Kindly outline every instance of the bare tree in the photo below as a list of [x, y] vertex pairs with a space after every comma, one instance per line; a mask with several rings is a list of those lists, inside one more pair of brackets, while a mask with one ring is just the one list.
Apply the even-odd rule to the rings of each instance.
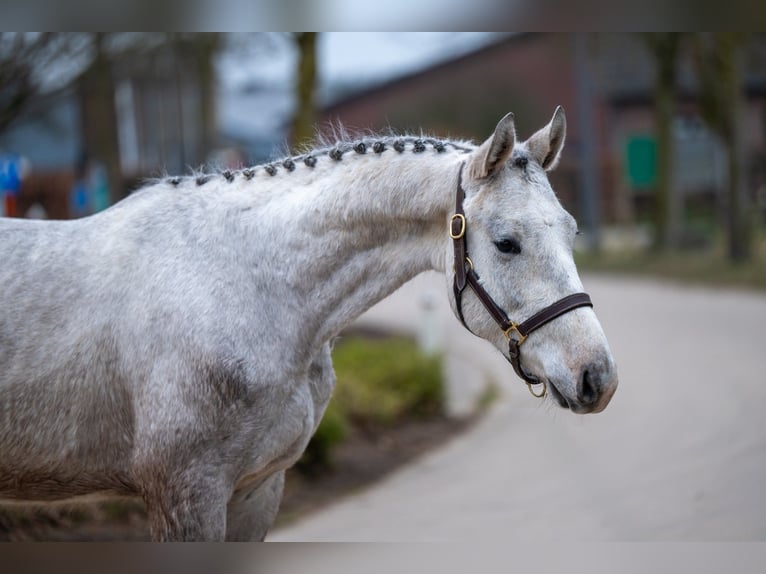
[[4, 131], [18, 118], [22, 115], [33, 98], [46, 89], [58, 88], [69, 83], [81, 69], [81, 61], [91, 49], [87, 38], [84, 34], [25, 33], [1, 32], [0, 37], [0, 132]]
[[177, 66], [181, 66], [197, 79], [199, 102], [198, 118], [200, 131], [200, 148], [197, 153], [202, 159], [214, 148], [216, 135], [215, 94], [216, 81], [215, 72], [215, 58], [222, 45], [221, 33], [194, 34], [184, 33], [95, 33], [93, 37], [94, 55], [88, 67], [79, 79], [82, 103], [83, 138], [85, 150], [89, 158], [99, 161], [106, 169], [112, 202], [121, 199], [126, 192], [122, 170], [118, 134], [118, 119], [115, 99], [116, 79], [130, 73], [132, 61], [146, 62], [158, 55], [170, 53]]
[[672, 131], [672, 122], [675, 109], [677, 88], [676, 67], [678, 53], [682, 37], [681, 33], [648, 33], [643, 35], [644, 42], [654, 60], [656, 72], [654, 89], [655, 111], [655, 121], [657, 133], [657, 177], [654, 212], [656, 228], [654, 240], [654, 247], [659, 250], [665, 250], [677, 246], [680, 233], [682, 214], [681, 197], [673, 185], [674, 177], [673, 168], [675, 159]]
[[694, 49], [701, 92], [700, 96], [703, 114], [711, 129], [718, 134], [726, 148], [728, 171], [726, 216], [725, 221], [728, 257], [733, 261], [738, 262], [749, 260], [752, 253], [752, 231], [744, 165], [744, 149], [741, 116], [744, 74], [744, 49], [746, 37], [743, 33], [730, 32], [695, 35]]
[[296, 111], [293, 118], [292, 127], [292, 139], [293, 145], [300, 144], [311, 138], [314, 130], [315, 112], [314, 98], [316, 79], [316, 47], [317, 33], [313, 32], [297, 33], [295, 39], [299, 52], [296, 89], [297, 100], [296, 105]]
[[84, 150], [88, 158], [101, 162], [106, 170], [111, 203], [122, 198], [124, 185], [121, 167], [119, 143], [117, 133], [117, 114], [115, 100], [115, 85], [113, 71], [113, 62], [106, 48], [107, 35], [103, 33], [96, 33], [93, 39], [95, 50], [95, 56], [88, 67], [79, 78], [79, 83], [82, 105], [82, 112], [81, 116]]

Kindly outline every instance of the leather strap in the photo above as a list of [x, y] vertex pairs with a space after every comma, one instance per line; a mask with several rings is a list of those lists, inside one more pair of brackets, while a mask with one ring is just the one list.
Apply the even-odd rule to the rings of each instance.
[[[450, 235], [453, 239], [455, 268], [454, 273], [454, 281], [456, 289], [461, 292], [465, 288], [467, 277], [465, 265], [467, 261], [465, 234], [467, 230], [467, 227], [463, 205], [464, 199], [464, 191], [462, 185], [463, 163], [461, 166], [458, 176], [455, 212], [451, 218], [450, 227]], [[462, 319], [462, 311], [460, 314]]]
[[525, 337], [535, 330], [556, 318], [576, 308], [585, 306], [594, 307], [588, 294], [584, 293], [576, 293], [565, 297], [545, 308], [517, 326], [518, 332]]
[[472, 268], [468, 272], [468, 284], [472, 289], [485, 308], [504, 332], [511, 328], [512, 324], [504, 310], [498, 306], [488, 293], [479, 282], [479, 277]]

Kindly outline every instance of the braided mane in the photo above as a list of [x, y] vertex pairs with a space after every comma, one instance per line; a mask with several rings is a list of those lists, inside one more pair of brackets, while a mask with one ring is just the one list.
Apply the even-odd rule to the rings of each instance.
[[158, 181], [177, 187], [192, 180], [199, 187], [217, 178], [222, 178], [230, 183], [240, 179], [250, 180], [260, 173], [270, 176], [276, 176], [281, 173], [290, 173], [297, 169], [314, 168], [318, 162], [327, 159], [340, 163], [346, 154], [423, 153], [430, 150], [440, 154], [449, 148], [466, 154], [475, 148], [471, 142], [422, 136], [389, 134], [385, 135], [370, 134], [357, 137], [349, 137], [342, 128], [334, 129], [332, 140], [320, 135], [316, 146], [295, 155], [286, 155], [280, 159], [253, 166], [236, 169], [215, 170], [211, 172], [200, 171], [189, 176], [172, 176], [162, 178]]

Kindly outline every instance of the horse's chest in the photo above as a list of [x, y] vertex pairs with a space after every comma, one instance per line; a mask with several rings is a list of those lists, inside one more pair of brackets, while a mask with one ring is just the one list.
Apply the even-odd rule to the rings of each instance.
[[272, 471], [289, 467], [299, 459], [319, 424], [331, 397], [335, 384], [335, 375], [332, 367], [329, 346], [325, 347], [312, 362], [303, 380], [288, 383], [291, 389], [289, 395], [284, 401], [281, 408], [271, 414], [269, 430], [258, 442], [256, 458], [263, 462], [268, 461], [265, 470], [267, 474]]

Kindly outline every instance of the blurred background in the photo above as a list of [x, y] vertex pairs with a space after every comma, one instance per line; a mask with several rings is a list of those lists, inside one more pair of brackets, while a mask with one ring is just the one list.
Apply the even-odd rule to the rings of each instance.
[[748, 262], [760, 256], [766, 209], [766, 35], [753, 33], [540, 33], [261, 33], [250, 34], [138, 33], [1, 33], [0, 42], [0, 173], [2, 214], [19, 217], [73, 218], [100, 211], [135, 190], [147, 177], [184, 173], [201, 166], [232, 167], [263, 162], [311, 139], [316, 129], [337, 121], [352, 129], [424, 131], [437, 135], [483, 140], [506, 111], [513, 111], [523, 139], [547, 121], [556, 105], [563, 105], [568, 117], [567, 149], [551, 180], [565, 207], [576, 216], [584, 233], [581, 249], [591, 253], [620, 250], [663, 252], [718, 250], [726, 261]]
[[[0, 33], [0, 216], [63, 219], [88, 216], [109, 207], [153, 177], [199, 169], [236, 168], [268, 161], [309, 144], [316, 132], [339, 122], [350, 130], [396, 130], [483, 141], [506, 112], [514, 111], [521, 140], [546, 124], [558, 104], [566, 109], [568, 124], [567, 142], [560, 165], [549, 177], [562, 203], [578, 220], [582, 233], [575, 252], [580, 270], [656, 276], [700, 283], [766, 289], [766, 33], [481, 33], [477, 32], [261, 33]], [[495, 400], [497, 379], [511, 377], [504, 362], [493, 364], [494, 374], [472, 382], [462, 352], [485, 344], [479, 341], [445, 344], [444, 325], [433, 313], [442, 283], [429, 277], [404, 296], [406, 307], [385, 306], [337, 348], [338, 390], [321, 428], [299, 467], [303, 477], [288, 483], [284, 520], [317, 505], [317, 486], [300, 487], [344, 465], [353, 478], [333, 478], [321, 488], [328, 498], [354, 488], [471, 425], [475, 414]], [[142, 521], [140, 509], [108, 504], [88, 516], [79, 511], [39, 520], [0, 510], [0, 539], [57, 539], [48, 526], [63, 532], [63, 538], [129, 538], [128, 530]], [[601, 300], [614, 293], [612, 333], [626, 306], [619, 293], [628, 288], [618, 282]], [[93, 515], [123, 526], [109, 534], [87, 528]], [[661, 316], [660, 330], [675, 327], [674, 308]], [[621, 379], [641, 372], [637, 362], [633, 369], [621, 369]], [[632, 332], [625, 335], [623, 348], [636, 347]], [[388, 337], [400, 330], [416, 343]], [[682, 375], [675, 383], [703, 384]], [[73, 534], [73, 526], [86, 524], [84, 534]], [[359, 454], [370, 446], [382, 455]], [[752, 380], [752, 368], [741, 377]]]

